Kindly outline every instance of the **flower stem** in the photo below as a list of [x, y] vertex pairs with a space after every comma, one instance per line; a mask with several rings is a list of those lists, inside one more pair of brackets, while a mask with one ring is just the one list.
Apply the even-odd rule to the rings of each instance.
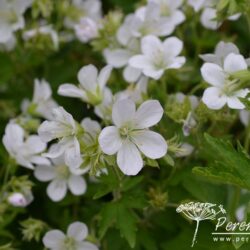
[[199, 225], [200, 220], [196, 220], [196, 227], [195, 232], [193, 238], [191, 247], [193, 247], [195, 243], [197, 236]]

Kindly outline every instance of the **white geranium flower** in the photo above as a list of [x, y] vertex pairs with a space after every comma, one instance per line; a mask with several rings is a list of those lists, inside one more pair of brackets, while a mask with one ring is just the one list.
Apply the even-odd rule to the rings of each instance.
[[39, 115], [47, 119], [52, 119], [53, 117], [52, 110], [57, 107], [58, 107], [57, 103], [52, 99], [52, 92], [51, 88], [49, 84], [46, 80], [42, 79], [43, 80], [35, 79], [34, 84], [35, 84], [32, 102], [25, 100], [22, 104], [22, 111], [27, 113], [28, 109], [31, 109], [31, 113], [34, 113]]
[[163, 137], [159, 134], [148, 129], [159, 122], [163, 114], [163, 110], [159, 102], [155, 100], [150, 100], [145, 102], [136, 110], [135, 103], [127, 98], [116, 102], [113, 107], [112, 114], [112, 120], [115, 125], [104, 128], [99, 137], [99, 143], [102, 150], [105, 154], [112, 155], [117, 154], [117, 163], [122, 172], [127, 175], [136, 175], [143, 168], [143, 162], [141, 154], [142, 152], [147, 158], [156, 159], [163, 157], [167, 151], [167, 144]]
[[141, 53], [139, 39], [133, 38], [127, 43], [127, 44], [124, 48], [110, 49], [105, 49], [104, 51], [104, 55], [106, 60], [108, 64], [112, 65], [115, 68], [120, 68], [125, 67], [123, 71], [123, 76], [126, 81], [131, 83], [132, 82], [136, 82], [139, 78], [141, 75], [142, 71], [139, 69], [132, 67], [128, 64], [130, 58], [133, 56]]
[[38, 133], [43, 141], [48, 142], [54, 139], [61, 139], [47, 154], [43, 154], [50, 158], [56, 158], [64, 153], [65, 157], [65, 162], [69, 167], [73, 168], [77, 168], [81, 165], [82, 161], [79, 142], [77, 138], [77, 134], [81, 132], [82, 129], [80, 125], [76, 123], [71, 114], [65, 111], [62, 107], [60, 107], [53, 109], [53, 120], [49, 121], [44, 121], [38, 129]]
[[74, 26], [74, 28], [76, 36], [81, 42], [86, 43], [93, 39], [94, 38], [96, 38], [98, 34], [98, 26], [96, 22], [90, 18], [86, 17], [80, 19], [79, 23]]
[[95, 105], [99, 104], [102, 101], [104, 93], [105, 87], [110, 76], [112, 69], [112, 67], [108, 65], [101, 70], [99, 74], [98, 73], [97, 68], [93, 65], [90, 65], [82, 67], [78, 73], [78, 79], [80, 83], [78, 87], [72, 84], [67, 84], [69, 83], [63, 84], [61, 85], [58, 90], [58, 94], [65, 96], [77, 98], [79, 98], [85, 102]]
[[131, 38], [135, 37], [139, 38], [143, 37], [147, 35], [164, 36], [170, 35], [174, 31], [175, 27], [172, 22], [170, 22], [168, 17], [161, 16], [161, 8], [160, 4], [152, 1], [151, 1], [145, 6], [140, 8], [133, 14], [128, 15], [118, 31], [117, 34], [118, 41], [122, 44], [126, 46], [131, 39]]
[[0, 3], [0, 43], [5, 43], [8, 41], [10, 41], [12, 36], [13, 36], [13, 32], [14, 32], [20, 29], [24, 28], [25, 22], [23, 15], [26, 9], [31, 5], [32, 1], [33, 0], [11, 0], [13, 1], [5, 0], [1, 0]]
[[158, 38], [154, 36], [150, 35], [143, 38], [141, 44], [142, 55], [138, 55], [134, 56], [129, 60], [129, 64], [133, 67], [137, 68], [142, 70], [145, 75], [154, 79], [160, 79], [166, 69], [180, 68], [185, 62], [185, 57], [179, 55], [183, 47], [183, 42], [176, 37], [172, 37], [168, 38], [163, 42]]
[[50, 163], [48, 159], [40, 155], [46, 148], [46, 143], [42, 142], [39, 136], [35, 135], [31, 135], [25, 138], [25, 132], [22, 127], [17, 124], [9, 123], [5, 129], [5, 133], [3, 137], [3, 143], [10, 156], [15, 159], [18, 164], [22, 166], [27, 168], [34, 169], [34, 164], [40, 164], [49, 165]]
[[34, 199], [32, 194], [30, 190], [29, 192], [26, 192], [26, 194], [20, 193], [22, 192], [17, 192], [13, 193], [7, 197], [9, 198], [7, 199], [9, 204], [13, 205], [15, 207], [25, 207], [29, 205], [33, 200]]
[[245, 60], [242, 55], [238, 55], [233, 53], [231, 53], [225, 58], [223, 68], [218, 65], [211, 63], [206, 63], [202, 66], [201, 71], [204, 80], [208, 83], [212, 85], [212, 87], [207, 88], [203, 94], [202, 101], [206, 104], [208, 108], [217, 110], [222, 108], [226, 104], [233, 109], [244, 109], [244, 105], [239, 99], [239, 97], [244, 98], [248, 94], [249, 90], [247, 89], [239, 89], [238, 84], [237, 86], [238, 79], [232, 79], [231, 75], [236, 72], [247, 69], [247, 65]]
[[85, 193], [87, 187], [86, 182], [81, 175], [85, 173], [89, 169], [81, 169], [75, 170], [72, 168], [70, 168], [65, 164], [64, 157], [60, 156], [52, 160], [53, 165], [49, 166], [38, 165], [35, 169], [34, 174], [37, 179], [44, 182], [51, 181], [47, 188], [47, 193], [51, 200], [56, 202], [62, 200], [66, 195], [68, 188], [73, 195], [81, 195]]
[[204, 27], [208, 29], [215, 30], [220, 26], [220, 22], [219, 24], [217, 20], [216, 22], [216, 9], [212, 8], [205, 8], [201, 15], [201, 23]]
[[214, 54], [206, 54], [200, 55], [200, 57], [203, 61], [220, 65], [221, 66], [223, 66], [224, 61], [227, 56], [231, 53], [238, 54], [240, 54], [240, 52], [236, 45], [232, 43], [228, 43], [221, 41], [216, 45], [216, 46]]
[[24, 32], [23, 32], [22, 36], [25, 41], [27, 41], [35, 37], [40, 36], [44, 36], [49, 37], [52, 43], [55, 50], [57, 50], [59, 46], [59, 42], [58, 33], [53, 29], [51, 25], [47, 25], [45, 26], [41, 26], [34, 29], [28, 30]]
[[71, 224], [70, 224], [67, 230], [67, 234], [65, 235], [64, 233], [59, 230], [52, 230], [46, 233], [44, 237], [43, 238], [43, 243], [45, 247], [51, 250], [98, 250], [97, 246], [85, 240], [88, 235], [88, 230], [87, 226], [83, 223], [79, 222], [75, 222]]
[[160, 8], [161, 16], [165, 17], [168, 22], [172, 24], [174, 27], [180, 24], [185, 20], [185, 16], [182, 11], [179, 10], [183, 3], [183, 0], [174, 0], [176, 1], [168, 0], [148, 0], [148, 2], [154, 2], [160, 5]]
[[75, 25], [78, 24], [81, 18], [89, 18], [96, 22], [97, 23], [102, 17], [102, 10], [101, 1], [99, 0], [73, 0], [72, 3], [72, 5], [76, 8], [77, 12], [76, 11], [77, 16], [71, 17], [66, 17], [64, 21], [65, 26], [69, 28], [74, 28]]

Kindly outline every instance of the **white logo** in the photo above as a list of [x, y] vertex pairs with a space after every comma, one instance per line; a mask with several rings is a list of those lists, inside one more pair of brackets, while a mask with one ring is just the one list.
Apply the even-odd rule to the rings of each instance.
[[207, 220], [214, 220], [218, 214], [226, 214], [226, 210], [224, 209], [222, 205], [218, 205], [210, 203], [192, 202], [188, 202], [177, 207], [176, 211], [179, 213], [183, 213], [186, 217], [192, 220], [196, 221], [196, 227], [195, 232], [193, 238], [191, 247], [193, 247], [196, 241], [200, 221]]

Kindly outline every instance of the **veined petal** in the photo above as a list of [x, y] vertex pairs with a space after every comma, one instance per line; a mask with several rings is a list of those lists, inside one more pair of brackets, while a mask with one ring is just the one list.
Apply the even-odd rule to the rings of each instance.
[[78, 241], [82, 241], [87, 237], [88, 233], [88, 229], [86, 225], [87, 224], [85, 224], [81, 222], [75, 222], [71, 224], [70, 224], [67, 230], [67, 236], [71, 237]]
[[45, 181], [43, 182], [49, 181], [55, 178], [56, 175], [54, 167], [50, 166], [37, 166], [35, 169], [34, 174], [37, 179], [41, 181]]
[[233, 73], [242, 70], [246, 70], [248, 66], [243, 56], [237, 54], [231, 53], [225, 58], [224, 63], [224, 67], [225, 71], [229, 73]]
[[142, 129], [150, 127], [158, 123], [161, 119], [163, 115], [164, 111], [159, 101], [155, 100], [150, 100], [146, 101], [142, 104], [140, 106], [136, 112], [135, 115], [135, 120], [134, 124], [135, 128], [140, 129]]
[[202, 101], [206, 104], [208, 108], [215, 110], [221, 109], [226, 103], [227, 101], [227, 97], [221, 93], [220, 89], [219, 89], [215, 87], [210, 87], [206, 89], [203, 94]]
[[43, 243], [47, 248], [54, 249], [58, 249], [61, 245], [63, 242], [65, 238], [65, 235], [59, 230], [52, 230], [48, 232], [47, 232], [43, 238]]
[[30, 162], [37, 165], [41, 165], [50, 166], [51, 164], [50, 160], [42, 156], [34, 155], [36, 156], [31, 156], [30, 158]]
[[222, 68], [219, 66], [215, 64], [211, 63], [206, 63], [202, 66], [201, 71], [201, 73], [204, 80], [210, 84], [214, 86], [221, 86], [223, 85], [225, 81], [225, 77], [226, 77], [224, 72]]
[[87, 186], [86, 182], [83, 178], [82, 176], [71, 175], [68, 181], [68, 186], [69, 188], [72, 193], [72, 194], [77, 195], [81, 195], [85, 193], [87, 188]]
[[86, 95], [83, 90], [82, 90], [76, 86], [72, 84], [63, 84], [59, 86], [58, 93], [60, 95], [69, 97], [80, 98], [84, 100], [86, 99]]
[[167, 144], [164, 138], [159, 134], [155, 132], [146, 130], [141, 130], [143, 131], [135, 132], [133, 135], [133, 141], [144, 155], [152, 159], [157, 159], [163, 157], [167, 152]]
[[123, 99], [115, 102], [112, 109], [112, 119], [114, 123], [117, 127], [120, 127], [130, 122], [134, 119], [135, 111], [136, 109], [135, 104], [132, 100], [128, 99]]
[[114, 154], [120, 149], [122, 142], [118, 129], [114, 126], [110, 126], [105, 128], [101, 131], [101, 132], [98, 139], [100, 146], [102, 150], [105, 154], [112, 155]]
[[90, 64], [91, 65], [89, 65], [82, 67], [78, 73], [78, 79], [82, 87], [87, 90], [91, 92], [95, 91], [97, 83], [98, 72], [95, 66]]
[[143, 73], [144, 75], [152, 78], [156, 80], [159, 80], [163, 74], [164, 72], [164, 70], [162, 69], [154, 69], [152, 66], [151, 68], [147, 68], [143, 69]]
[[180, 57], [175, 57], [171, 63], [169, 64], [167, 68], [170, 68], [177, 69], [183, 66], [184, 63], [185, 65], [186, 59], [186, 58], [182, 56], [178, 56]]
[[61, 200], [66, 196], [67, 190], [67, 185], [66, 181], [57, 179], [55, 179], [48, 185], [47, 189], [47, 193], [50, 198], [55, 202], [57, 202]]
[[125, 141], [124, 141], [121, 147], [118, 152], [117, 157], [117, 163], [121, 171], [126, 175], [137, 175], [142, 168], [143, 166], [143, 161], [140, 153], [136, 146], [131, 142], [127, 140]]

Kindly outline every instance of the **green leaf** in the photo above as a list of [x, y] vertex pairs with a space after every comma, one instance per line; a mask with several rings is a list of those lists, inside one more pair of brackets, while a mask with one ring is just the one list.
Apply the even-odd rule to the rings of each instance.
[[104, 236], [109, 227], [116, 221], [117, 205], [116, 203], [107, 203], [102, 209], [100, 215], [101, 218], [99, 226], [99, 234], [101, 238]]
[[199, 175], [204, 176], [210, 179], [219, 181], [220, 182], [232, 184], [238, 186], [242, 188], [250, 189], [250, 160], [246, 157], [244, 153], [240, 151], [236, 151], [232, 145], [228, 140], [222, 139], [214, 138], [206, 134], [205, 138], [208, 145], [207, 151], [208, 149], [211, 155], [211, 160], [209, 163], [209, 167], [195, 167], [193, 170], [194, 173]]
[[132, 212], [122, 204], [119, 204], [117, 208], [117, 226], [119, 227], [121, 235], [122, 236], [126, 239], [131, 247], [132, 248], [136, 247], [135, 246], [136, 240], [136, 220]]

